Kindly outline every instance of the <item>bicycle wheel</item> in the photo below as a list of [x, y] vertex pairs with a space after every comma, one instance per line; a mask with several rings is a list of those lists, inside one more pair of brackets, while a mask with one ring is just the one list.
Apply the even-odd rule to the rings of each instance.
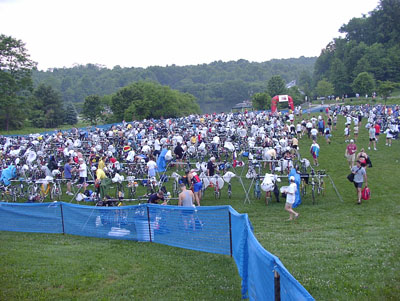
[[177, 197], [177, 183], [175, 180], [173, 183], [173, 197]]
[[30, 184], [27, 189], [27, 195], [28, 199], [29, 199], [35, 195], [35, 189], [34, 185]]
[[325, 181], [321, 179], [320, 186], [320, 192], [323, 197], [325, 194], [326, 186]]
[[56, 197], [56, 189], [55, 185], [52, 185], [52, 186], [50, 190], [50, 195], [49, 193], [50, 197], [50, 200], [54, 200]]
[[18, 187], [16, 185], [12, 190], [11, 194], [12, 200], [13, 202], [17, 202], [19, 195]]
[[312, 203], [314, 206], [315, 202], [315, 185], [313, 185], [312, 188]]
[[2, 201], [5, 202], [10, 202], [12, 201], [12, 197], [9, 190], [7, 189], [5, 189], [2, 193]]
[[134, 183], [130, 188], [129, 186], [129, 195], [131, 199], [134, 199], [136, 194], [136, 188]]
[[301, 195], [304, 196], [306, 195], [306, 185], [304, 181], [302, 179], [301, 183], [300, 192], [301, 190]]
[[41, 202], [42, 204], [43, 201], [48, 195], [50, 191], [50, 184], [47, 184], [47, 187], [45, 188], [44, 184], [42, 184], [40, 185], [40, 189], [39, 193], [40, 197], [39, 202]]
[[54, 184], [51, 190], [50, 197], [53, 200], [59, 201], [61, 200], [61, 196], [62, 192], [61, 191], [61, 187], [59, 185], [55, 184], [55, 186]]

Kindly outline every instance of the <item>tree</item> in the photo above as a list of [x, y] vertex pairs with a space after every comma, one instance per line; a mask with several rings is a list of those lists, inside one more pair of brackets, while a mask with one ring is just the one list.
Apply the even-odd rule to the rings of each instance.
[[302, 90], [306, 96], [310, 97], [312, 89], [312, 75], [311, 73], [306, 71], [307, 70], [303, 70], [300, 75], [300, 77], [298, 81], [298, 85], [301, 90], [302, 88]]
[[298, 87], [296, 86], [294, 86], [288, 89], [288, 95], [290, 95], [292, 97], [294, 106], [296, 106], [301, 105], [301, 104], [303, 101], [303, 96], [300, 91]]
[[127, 121], [141, 119], [168, 117], [179, 117], [194, 113], [200, 113], [200, 109], [194, 96], [188, 93], [182, 93], [176, 90], [173, 90], [167, 86], [163, 86], [159, 84], [151, 82], [137, 82], [121, 89], [112, 97], [112, 103], [111, 107], [116, 121], [126, 120]]
[[384, 100], [386, 106], [386, 101], [388, 97], [392, 94], [393, 90], [399, 85], [393, 82], [387, 81], [381, 82], [383, 81], [378, 81], [378, 90], [377, 88], [378, 95], [380, 95]]
[[316, 88], [315, 91], [318, 96], [322, 96], [326, 97], [333, 94], [334, 90], [333, 85], [329, 82], [325, 80], [320, 80], [318, 83]]
[[257, 110], [266, 110], [271, 108], [271, 98], [269, 94], [265, 92], [261, 93], [256, 93], [252, 95], [252, 104], [254, 109]]
[[65, 113], [60, 95], [60, 94], [51, 87], [44, 84], [42, 84], [37, 87], [33, 93], [33, 99], [31, 100], [32, 106], [32, 110], [30, 113], [31, 120], [33, 125], [37, 127], [43, 127], [45, 128], [56, 127], [64, 122]]
[[340, 59], [336, 58], [335, 58], [332, 63], [330, 67], [330, 81], [333, 85], [334, 87], [334, 91], [336, 95], [343, 95], [347, 93], [348, 87], [348, 77], [346, 71], [346, 69], [343, 63]]
[[100, 96], [96, 95], [91, 95], [86, 97], [83, 106], [82, 113], [85, 119], [86, 119], [93, 125], [95, 125], [100, 118], [103, 111], [103, 107]]
[[0, 128], [8, 130], [13, 127], [22, 127], [24, 116], [24, 107], [23, 103], [32, 88], [31, 69], [35, 67], [36, 63], [30, 59], [24, 44], [21, 40], [17, 40], [9, 36], [1, 34], [0, 37]]
[[267, 93], [273, 97], [277, 95], [286, 94], [287, 92], [286, 86], [285, 82], [279, 74], [278, 76], [274, 76], [268, 81], [267, 86]]
[[65, 115], [64, 122], [69, 125], [73, 125], [77, 123], [78, 121], [77, 116], [77, 112], [75, 106], [70, 102], [66, 105], [65, 110]]
[[354, 93], [358, 93], [362, 95], [367, 95], [365, 94], [371, 95], [375, 88], [375, 81], [372, 75], [367, 72], [362, 72], [357, 75], [353, 82], [352, 87]]

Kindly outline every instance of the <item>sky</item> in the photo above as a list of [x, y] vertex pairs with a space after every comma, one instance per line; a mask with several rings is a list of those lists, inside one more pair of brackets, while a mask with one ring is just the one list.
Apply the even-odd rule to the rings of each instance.
[[31, 59], [38, 63], [38, 69], [71, 67], [75, 65], [97, 64], [109, 68], [116, 66], [129, 67], [165, 66], [174, 64], [179, 66], [205, 64], [220, 60], [224, 62], [243, 59], [253, 62], [261, 62], [278, 59], [319, 56], [323, 48], [336, 37], [343, 36], [339, 32], [340, 27], [354, 17], [360, 17], [377, 8], [379, 0], [241, 0], [57, 0], [0, 0], [0, 34], [11, 36], [24, 42]]

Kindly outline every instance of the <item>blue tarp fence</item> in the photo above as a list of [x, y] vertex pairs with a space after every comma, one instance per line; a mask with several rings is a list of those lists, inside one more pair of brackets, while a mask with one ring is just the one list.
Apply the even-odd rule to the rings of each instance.
[[34, 204], [0, 202], [0, 231], [59, 233], [103, 238], [153, 242], [188, 249], [232, 256], [237, 266], [239, 274], [242, 280], [242, 296], [251, 300], [271, 300], [280, 295], [281, 300], [315, 300], [287, 270], [278, 258], [264, 249], [254, 235], [252, 227], [247, 214], [239, 214], [230, 206], [217, 206], [192, 208], [175, 206], [166, 206], [150, 204], [116, 207], [102, 207], [78, 205], [61, 202]]

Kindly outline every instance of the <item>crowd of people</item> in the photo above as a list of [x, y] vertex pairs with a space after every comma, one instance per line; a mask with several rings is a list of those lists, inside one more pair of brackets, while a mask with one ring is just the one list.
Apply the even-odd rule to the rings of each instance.
[[[364, 127], [368, 129], [369, 141], [368, 150], [372, 148], [377, 152], [380, 134], [386, 134], [385, 146], [390, 147], [393, 140], [397, 138], [399, 130], [399, 106], [365, 105], [355, 106], [341, 105], [328, 107], [314, 114], [302, 114], [301, 110], [272, 114], [268, 112], [250, 112], [195, 115], [173, 119], [135, 121], [101, 127], [61, 131], [45, 134], [33, 134], [26, 136], [0, 136], [0, 146], [1, 168], [15, 167], [17, 175], [26, 179], [35, 179], [44, 178], [50, 181], [56, 177], [63, 177], [66, 182], [66, 194], [72, 195], [73, 180], [76, 174], [80, 186], [85, 192], [89, 184], [93, 184], [98, 193], [102, 182], [117, 177], [135, 175], [150, 179], [154, 179], [160, 176], [159, 160], [162, 156], [177, 171], [185, 171], [187, 191], [182, 189], [178, 204], [184, 205], [195, 204], [200, 207], [202, 192], [212, 181], [205, 183], [205, 179], [210, 179], [221, 169], [225, 171], [228, 166], [235, 167], [241, 164], [240, 155], [248, 157], [249, 165], [254, 159], [263, 162], [269, 173], [276, 173], [277, 165], [273, 163], [281, 160], [280, 172], [288, 174], [300, 159], [298, 149], [300, 139], [307, 137], [311, 140], [310, 152], [315, 166], [319, 165], [320, 146], [317, 142], [318, 135], [324, 138], [328, 146], [331, 142], [331, 138], [338, 121], [338, 115], [344, 115], [346, 122], [343, 139], [348, 143], [345, 152], [349, 167], [356, 176], [354, 181], [358, 194], [364, 180], [367, 186], [366, 166], [373, 166], [368, 156], [362, 148], [358, 153], [357, 144], [358, 134]], [[157, 191], [149, 196], [148, 201], [152, 203], [162, 202], [166, 205], [165, 191]], [[297, 213], [289, 209], [291, 219], [298, 217]]]

